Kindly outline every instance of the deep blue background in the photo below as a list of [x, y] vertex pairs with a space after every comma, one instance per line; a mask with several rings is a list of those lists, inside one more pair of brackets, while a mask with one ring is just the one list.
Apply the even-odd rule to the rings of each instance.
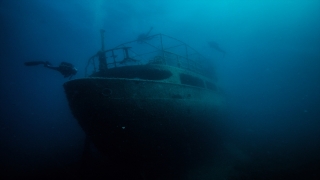
[[[62, 85], [66, 80], [59, 73], [40, 67], [24, 67], [23, 62], [34, 60], [47, 60], [57, 66], [63, 60], [78, 66], [79, 71], [75, 78], [84, 77], [84, 68], [89, 57], [96, 53], [100, 46], [99, 29], [106, 29], [106, 48], [110, 48], [123, 42], [134, 39], [141, 33], [147, 32], [150, 27], [154, 28], [151, 34], [163, 33], [186, 42], [210, 59], [215, 65], [219, 86], [224, 90], [228, 106], [225, 119], [221, 120], [224, 128], [220, 133], [222, 141], [216, 164], [202, 171], [203, 176], [220, 179], [231, 177], [248, 179], [256, 177], [268, 179], [299, 177], [318, 179], [320, 168], [320, 20], [320, 2], [316, 0], [302, 1], [204, 1], [152, 1], [148, 2], [136, 0], [118, 1], [75, 1], [66, 1], [60, 0], [50, 1], [35, 0], [27, 1], [0, 1], [0, 57], [1, 98], [0, 109], [0, 157], [1, 171], [14, 176], [21, 174], [32, 174], [44, 168], [48, 169], [59, 168], [72, 172], [71, 164], [80, 160], [85, 136], [69, 109]], [[208, 46], [208, 41], [216, 41], [227, 53], [225, 57]]]

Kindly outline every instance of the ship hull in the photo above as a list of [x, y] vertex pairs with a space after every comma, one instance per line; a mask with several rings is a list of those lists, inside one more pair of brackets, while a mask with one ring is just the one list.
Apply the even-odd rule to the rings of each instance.
[[179, 166], [191, 161], [191, 157], [195, 157], [199, 158], [206, 150], [205, 146], [212, 148], [214, 145], [214, 124], [218, 117], [223, 103], [223, 99], [219, 93], [210, 90], [184, 85], [145, 80], [110, 78], [84, 78], [66, 82], [64, 86], [72, 113], [78, 121], [82, 128], [98, 149], [109, 157], [113, 161], [119, 164], [132, 164], [140, 169], [146, 166], [146, 164], [156, 164], [160, 167], [164, 167], [168, 164]]

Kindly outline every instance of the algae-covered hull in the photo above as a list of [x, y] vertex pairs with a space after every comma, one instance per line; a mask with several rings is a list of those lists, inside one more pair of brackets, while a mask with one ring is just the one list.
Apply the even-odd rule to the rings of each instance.
[[85, 132], [100, 150], [110, 156], [110, 158], [118, 161], [125, 160], [140, 161], [144, 159], [149, 160], [156, 161], [162, 158], [171, 158], [176, 155], [197, 149], [197, 147], [192, 148], [189, 146], [196, 146], [197, 139], [212, 125], [223, 102], [221, 95], [212, 91], [200, 88], [183, 85], [153, 81], [112, 78], [83, 78], [65, 83], [64, 86], [72, 112]]

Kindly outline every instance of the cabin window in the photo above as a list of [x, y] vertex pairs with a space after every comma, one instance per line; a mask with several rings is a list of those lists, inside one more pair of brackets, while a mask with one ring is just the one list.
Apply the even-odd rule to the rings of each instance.
[[143, 66], [124, 66], [126, 67], [122, 67], [114, 68], [110, 69], [95, 76], [97, 76], [119, 78], [135, 79], [152, 80], [164, 80], [169, 78], [173, 75], [172, 74], [170, 71], [161, 69], [151, 68], [146, 68]]
[[215, 91], [216, 89], [216, 88], [215, 84], [214, 84], [210, 82], [206, 81], [207, 88], [210, 90], [211, 90]]
[[186, 74], [180, 74], [180, 80], [182, 84], [194, 86], [198, 87], [205, 88], [204, 82], [199, 78], [197, 77]]

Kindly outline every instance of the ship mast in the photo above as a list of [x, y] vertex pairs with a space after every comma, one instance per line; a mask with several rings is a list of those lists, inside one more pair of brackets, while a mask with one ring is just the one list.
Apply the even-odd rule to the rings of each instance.
[[99, 59], [99, 69], [100, 73], [102, 71], [104, 71], [108, 69], [106, 59], [106, 55], [104, 51], [105, 51], [104, 48], [104, 34], [105, 30], [101, 29], [100, 31], [101, 37], [101, 49], [98, 53]]

